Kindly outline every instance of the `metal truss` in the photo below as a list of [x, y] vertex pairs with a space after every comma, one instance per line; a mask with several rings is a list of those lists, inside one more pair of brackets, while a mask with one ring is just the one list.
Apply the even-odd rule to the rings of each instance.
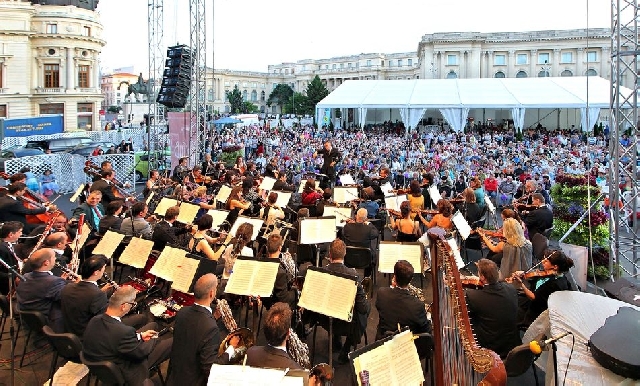
[[149, 92], [147, 100], [148, 104], [148, 114], [147, 147], [148, 151], [159, 149], [164, 149], [164, 144], [158, 143], [161, 123], [164, 122], [164, 107], [156, 102], [156, 98], [161, 84], [164, 65], [164, 38], [163, 34], [164, 26], [164, 0], [148, 0], [148, 42]]
[[[611, 97], [610, 146], [611, 166], [609, 170], [611, 212], [610, 229], [610, 266], [613, 278], [618, 278], [621, 274], [613, 267], [616, 262], [628, 275], [638, 275], [639, 253], [638, 255], [640, 221], [637, 217], [639, 196], [637, 156], [638, 92], [640, 88], [638, 84], [638, 57], [640, 50], [638, 39], [639, 8], [636, 0], [612, 0], [611, 41]], [[620, 93], [623, 84], [631, 85], [632, 93], [625, 95]], [[628, 134], [630, 142], [626, 147], [619, 142], [624, 134]], [[630, 182], [631, 189], [623, 193], [617, 187]]]
[[192, 50], [193, 59], [192, 76], [192, 86], [190, 90], [190, 109], [191, 115], [190, 128], [191, 140], [189, 151], [191, 163], [195, 164], [203, 159], [205, 151], [206, 115], [206, 42], [205, 0], [190, 0], [190, 46]]

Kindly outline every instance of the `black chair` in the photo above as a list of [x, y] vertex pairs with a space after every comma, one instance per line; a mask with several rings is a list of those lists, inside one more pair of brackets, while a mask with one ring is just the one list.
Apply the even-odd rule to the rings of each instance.
[[35, 311], [21, 311], [20, 316], [21, 322], [25, 324], [28, 329], [24, 345], [22, 356], [20, 362], [19, 367], [23, 367], [23, 362], [32, 333], [41, 334], [43, 327], [47, 325], [47, 321], [45, 316], [41, 312]]
[[524, 374], [530, 366], [532, 368], [536, 385], [539, 383], [534, 361], [538, 358], [538, 355], [533, 354], [528, 344], [523, 344], [518, 346], [517, 346], [510, 351], [504, 361], [506, 371], [508, 377], [515, 377]]
[[56, 334], [50, 327], [45, 325], [43, 331], [55, 349], [53, 355], [49, 373], [50, 385], [52, 385], [54, 374], [57, 366], [58, 358], [61, 357], [66, 360], [81, 364], [80, 355], [82, 348], [82, 344], [79, 338], [74, 334], [70, 333]]
[[1, 311], [0, 317], [1, 321], [0, 322], [0, 341], [1, 343], [2, 339], [6, 323], [10, 315], [10, 307], [8, 299], [5, 295], [0, 295], [0, 313]]
[[532, 264], [534, 265], [541, 261], [544, 257], [544, 252], [548, 246], [548, 238], [544, 236], [544, 235], [540, 233], [536, 233], [531, 240], [532, 246], [532, 255], [533, 259]]
[[[125, 381], [121, 371], [113, 362], [107, 361], [89, 362], [84, 356], [82, 352], [79, 354], [81, 362], [89, 368], [90, 374], [95, 375], [97, 378], [96, 385], [98, 380], [105, 384], [121, 386], [125, 386]], [[86, 384], [90, 386], [90, 376]]]
[[551, 234], [553, 231], [554, 227], [553, 226], [549, 228], [542, 231], [541, 233], [548, 239], [550, 238]]
[[[373, 253], [370, 248], [347, 246], [346, 249], [346, 254], [344, 258], [344, 263], [346, 267], [357, 269], [364, 269], [364, 276], [371, 276], [372, 280], [375, 286], [375, 263], [373, 260]], [[369, 275], [366, 275], [368, 271]]]

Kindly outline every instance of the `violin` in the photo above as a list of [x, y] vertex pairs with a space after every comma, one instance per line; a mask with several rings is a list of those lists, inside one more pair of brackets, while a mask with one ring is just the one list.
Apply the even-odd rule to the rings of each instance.
[[194, 176], [194, 182], [200, 185], [207, 185], [211, 183], [212, 181], [212, 177], [204, 175], [201, 175], [197, 177]]
[[[101, 178], [102, 178], [100, 171], [103, 169], [96, 164], [89, 160], [88, 159], [85, 163], [85, 167], [84, 169], [85, 173], [89, 174], [94, 177]], [[113, 185], [117, 186], [119, 188], [128, 188], [132, 186], [129, 183], [123, 184], [120, 182], [114, 177], [111, 181]], [[91, 175], [88, 170], [91, 170], [92, 168]]]
[[401, 212], [393, 209], [384, 209], [391, 215], [397, 217], [402, 218]]
[[481, 281], [479, 277], [475, 276], [462, 276], [461, 274], [460, 279], [461, 283], [463, 287], [476, 288], [481, 288], [485, 285]]
[[515, 273], [509, 277], [505, 279], [506, 282], [511, 283], [518, 277], [522, 280], [536, 278], [540, 278], [553, 276], [557, 275], [557, 271], [552, 269], [547, 270], [535, 270], [518, 275]]

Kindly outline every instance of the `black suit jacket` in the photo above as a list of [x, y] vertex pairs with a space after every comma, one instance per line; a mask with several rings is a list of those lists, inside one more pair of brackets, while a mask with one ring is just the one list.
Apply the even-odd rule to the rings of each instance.
[[296, 290], [289, 287], [289, 283], [291, 279], [283, 267], [282, 262], [278, 268], [272, 296], [263, 300], [267, 309], [277, 302], [283, 302], [289, 304], [292, 310], [296, 308]]
[[26, 219], [26, 215], [32, 215], [46, 212], [47, 208], [30, 209], [26, 208], [21, 201], [19, 201], [9, 196], [0, 197], [0, 222], [17, 221], [27, 225]]
[[485, 285], [481, 290], [470, 289], [466, 291], [467, 302], [470, 316], [476, 338], [479, 346], [493, 350], [504, 359], [511, 349], [521, 344], [517, 323], [518, 303], [517, 292], [513, 286], [503, 282]]
[[[18, 263], [13, 253], [9, 249], [6, 242], [0, 242], [0, 257], [4, 262], [18, 270]], [[0, 293], [7, 296], [9, 289], [9, 272], [7, 268], [0, 264]]]
[[[323, 159], [323, 164], [320, 170], [321, 173], [325, 174], [330, 177], [335, 177], [336, 173], [336, 167], [340, 162], [341, 158], [341, 154], [337, 149], [332, 147], [331, 151], [327, 151], [324, 147], [317, 150], [317, 154], [322, 155]], [[332, 162], [336, 162], [333, 166], [329, 166]]]
[[[81, 214], [85, 213], [85, 218], [84, 222], [88, 225], [93, 232], [97, 232], [98, 230], [95, 225], [96, 214], [92, 207], [85, 203], [84, 203], [79, 206], [73, 210], [72, 217], [74, 219], [78, 219]], [[97, 206], [100, 212], [103, 216], [105, 212], [102, 204], [98, 204]]]
[[119, 199], [114, 193], [112, 189], [114, 185], [111, 183], [103, 179], [100, 179], [91, 184], [90, 191], [91, 192], [98, 190], [102, 192], [102, 202], [106, 205], [115, 200]]
[[115, 231], [119, 231], [122, 223], [122, 218], [118, 216], [107, 215], [100, 219], [98, 233], [103, 236], [109, 230]]
[[545, 205], [538, 208], [528, 213], [523, 219], [528, 231], [528, 236], [531, 241], [536, 233], [541, 233], [545, 230], [551, 228], [553, 225], [553, 214], [551, 210]]
[[371, 241], [378, 238], [379, 232], [373, 225], [355, 222], [345, 224], [342, 232], [345, 243], [348, 246], [360, 247], [373, 249], [374, 247]]
[[253, 367], [273, 368], [284, 369], [288, 368], [291, 369], [302, 369], [302, 367], [289, 356], [288, 353], [278, 348], [270, 346], [253, 346], [247, 350], [246, 357], [246, 364]]
[[38, 311], [48, 318], [48, 325], [56, 332], [61, 332], [63, 329], [63, 322], [60, 302], [62, 290], [69, 282], [48, 272], [34, 271], [24, 275], [26, 281], [22, 281], [16, 289], [19, 309], [25, 311]]
[[111, 361], [120, 369], [128, 385], [141, 385], [148, 376], [148, 364], [147, 358], [159, 340], [154, 338], [147, 341], [139, 340], [133, 327], [128, 326], [105, 313], [92, 318], [86, 327], [83, 342], [83, 353], [88, 361]]
[[173, 226], [164, 220], [157, 223], [154, 228], [152, 236], [152, 240], [154, 243], [153, 250], [161, 251], [167, 244], [174, 245], [178, 244], [178, 239], [175, 237], [186, 232], [187, 231], [185, 227], [176, 227], [175, 222]]
[[279, 179], [274, 183], [272, 190], [277, 191], [295, 192], [296, 191], [296, 187], [294, 185], [290, 185], [285, 182], [287, 181], [283, 181]]
[[96, 284], [85, 281], [81, 281], [77, 283], [71, 283], [63, 288], [61, 294], [61, 303], [65, 332], [73, 333], [82, 339], [86, 327], [90, 320], [95, 316], [104, 313], [106, 310], [108, 302], [106, 293], [100, 290]]
[[212, 364], [225, 364], [229, 362], [229, 357], [226, 353], [218, 357], [218, 350], [221, 342], [220, 331], [216, 321], [210, 311], [201, 306], [195, 305], [184, 307], [177, 313], [173, 333], [174, 341], [171, 354], [169, 375], [167, 381], [167, 385], [206, 385]]

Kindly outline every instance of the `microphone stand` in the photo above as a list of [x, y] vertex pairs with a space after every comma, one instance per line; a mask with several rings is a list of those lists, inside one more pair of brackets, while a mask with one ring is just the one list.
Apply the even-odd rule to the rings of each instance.
[[9, 275], [9, 290], [8, 294], [9, 304], [9, 315], [11, 323], [10, 326], [10, 338], [11, 342], [10, 357], [11, 364], [10, 365], [10, 385], [15, 385], [15, 357], [14, 359], [16, 342], [15, 327], [15, 322], [13, 312], [13, 301], [14, 281], [16, 277], [21, 279], [23, 281], [27, 281], [14, 267], [9, 265], [0, 257], [0, 264], [6, 268], [7, 268]]

